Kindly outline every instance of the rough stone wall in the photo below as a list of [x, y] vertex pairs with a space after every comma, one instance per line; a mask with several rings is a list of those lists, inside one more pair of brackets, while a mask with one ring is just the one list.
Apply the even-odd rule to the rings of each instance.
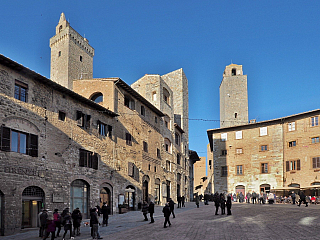
[[[39, 186], [45, 193], [45, 207], [51, 210], [57, 208], [61, 210], [70, 205], [70, 184], [77, 179], [82, 179], [88, 183], [90, 191], [89, 206], [96, 206], [99, 202], [99, 195], [101, 184], [108, 183], [113, 187], [113, 211], [116, 212], [117, 200], [120, 193], [125, 194], [124, 190], [126, 186], [133, 184], [131, 178], [127, 176], [126, 166], [115, 172], [115, 146], [117, 139], [124, 137], [119, 135], [115, 130], [112, 138], [99, 136], [97, 129], [97, 119], [116, 128], [118, 127], [115, 119], [85, 105], [57, 91], [4, 67], [0, 68], [2, 79], [0, 95], [0, 123], [15, 130], [38, 135], [39, 151], [38, 158], [14, 152], [6, 152], [0, 151], [0, 181], [4, 182], [0, 189], [4, 196], [5, 201], [4, 226], [6, 235], [11, 234], [20, 229], [21, 225], [22, 199], [21, 194], [25, 188], [31, 186]], [[79, 166], [79, 148], [98, 153], [99, 157], [99, 170]], [[28, 103], [14, 99], [14, 86], [15, 78], [28, 85]], [[87, 130], [77, 126], [76, 114], [78, 110], [91, 115], [91, 124]], [[64, 201], [60, 203], [53, 202], [52, 196], [57, 193], [61, 194]], [[66, 121], [58, 120], [58, 111], [66, 112]], [[141, 190], [137, 187], [137, 195], [141, 194]]]
[[[220, 86], [220, 127], [227, 127], [239, 125], [244, 125], [248, 123], [248, 107], [247, 84], [247, 76], [242, 74], [242, 66], [238, 71], [239, 74], [231, 76], [232, 66], [227, 66]], [[234, 68], [239, 68], [239, 66], [235, 64]], [[234, 115], [237, 114], [237, 116]]]
[[[278, 124], [266, 126], [268, 127], [268, 136], [259, 136], [259, 128], [247, 128], [241, 129], [242, 133], [242, 139], [235, 139], [236, 131], [227, 131], [227, 141], [221, 141], [221, 133], [217, 133], [213, 135], [214, 139], [214, 191], [225, 192], [235, 192], [236, 186], [245, 185], [245, 191], [254, 191], [259, 192], [261, 184], [270, 184], [272, 188], [282, 187], [283, 171], [283, 157], [282, 134], [282, 126]], [[261, 163], [268, 163], [268, 173], [261, 173]], [[223, 166], [228, 166], [228, 175], [223, 178], [221, 170]], [[243, 165], [243, 175], [237, 175], [237, 165]], [[261, 145], [267, 145], [269, 150], [261, 152]], [[227, 155], [222, 155], [222, 150], [227, 150]], [[237, 149], [242, 149], [243, 154], [237, 153]]]
[[200, 161], [197, 161], [194, 165], [194, 188], [195, 188], [199, 185], [203, 185], [202, 187], [198, 189], [199, 190], [194, 189], [194, 193], [198, 193], [199, 196], [201, 194], [204, 195], [204, 189], [206, 189], [207, 181], [206, 179], [204, 182], [202, 178], [207, 176], [206, 171], [206, 157], [200, 157]]

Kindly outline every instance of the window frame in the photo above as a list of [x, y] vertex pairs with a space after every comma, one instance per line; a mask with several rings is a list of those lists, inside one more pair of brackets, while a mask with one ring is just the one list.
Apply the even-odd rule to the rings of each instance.
[[317, 116], [312, 116], [314, 117], [310, 117], [310, 125], [311, 127], [315, 127], [319, 126], [319, 117]]
[[127, 132], [126, 135], [126, 145], [131, 146], [132, 146], [132, 135], [131, 134]]
[[288, 142], [288, 146], [289, 148], [294, 147], [298, 146], [297, 145], [297, 141], [296, 140]]
[[264, 127], [260, 127], [259, 130], [259, 136], [267, 136], [268, 134], [268, 127], [266, 126]]
[[221, 177], [228, 177], [228, 167], [226, 166], [221, 166]]
[[58, 120], [63, 121], [65, 121], [66, 117], [66, 113], [62, 111], [59, 111], [58, 114]]
[[318, 157], [312, 157], [312, 167], [313, 169], [317, 169], [320, 168], [320, 156], [316, 156]]
[[300, 171], [301, 169], [301, 163], [300, 159], [295, 159], [297, 160], [290, 160], [286, 161], [286, 172], [296, 171]]
[[124, 106], [125, 106], [130, 109], [133, 110], [135, 110], [135, 103], [134, 99], [127, 95], [125, 95], [124, 98]]
[[221, 156], [226, 156], [227, 154], [227, 149], [223, 149], [222, 151], [221, 149]]
[[244, 175], [243, 170], [243, 165], [236, 165], [236, 175], [239, 176], [243, 176]]
[[296, 130], [295, 121], [291, 122], [290, 122], [286, 125], [288, 125], [288, 132], [295, 131]]
[[[24, 102], [28, 102], [28, 84], [26, 84], [18, 80], [15, 80], [14, 93], [14, 98], [20, 101]], [[22, 89], [24, 90], [24, 94], [22, 93]], [[16, 95], [17, 89], [18, 86], [18, 92]]]
[[236, 154], [243, 154], [243, 148], [236, 148]]
[[311, 140], [311, 144], [315, 144], [319, 143], [319, 136], [315, 137], [312, 137]]
[[260, 164], [260, 170], [261, 174], [269, 174], [270, 173], [269, 170], [269, 166], [268, 162], [264, 162]]
[[268, 145], [260, 145], [259, 147], [259, 151], [262, 152], [269, 151], [269, 149]]
[[143, 151], [147, 153], [148, 153], [148, 143], [145, 141], [143, 141]]

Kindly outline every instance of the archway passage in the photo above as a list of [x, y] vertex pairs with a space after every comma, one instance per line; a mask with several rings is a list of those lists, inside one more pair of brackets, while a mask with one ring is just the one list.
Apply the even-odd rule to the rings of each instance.
[[135, 187], [134, 187], [131, 185], [130, 185], [126, 187], [125, 192], [126, 196], [125, 197], [125, 203], [128, 204], [128, 209], [133, 210], [135, 209]]
[[89, 184], [81, 179], [77, 179], [71, 183], [70, 194], [70, 211], [74, 211], [72, 209], [79, 208], [84, 218], [88, 218], [89, 216], [88, 212], [89, 192]]
[[239, 193], [240, 195], [240, 191], [243, 195], [244, 197], [245, 195], [245, 186], [241, 185], [237, 185], [236, 188], [236, 194]]
[[113, 205], [112, 194], [112, 190], [111, 186], [110, 188], [105, 186], [100, 189], [100, 207], [102, 208], [104, 202], [108, 203], [107, 204], [110, 208], [110, 214], [112, 214], [113, 210]]
[[39, 187], [35, 186], [30, 186], [26, 188], [25, 188], [22, 194], [22, 223], [21, 227], [24, 228], [33, 228], [38, 226], [38, 220], [37, 218], [39, 213], [42, 208], [44, 208], [44, 202], [45, 194], [43, 190]]
[[148, 176], [146, 174], [143, 178], [143, 185], [142, 189], [143, 193], [143, 201], [149, 202], [149, 190], [148, 192], [149, 186], [149, 182], [150, 180]]

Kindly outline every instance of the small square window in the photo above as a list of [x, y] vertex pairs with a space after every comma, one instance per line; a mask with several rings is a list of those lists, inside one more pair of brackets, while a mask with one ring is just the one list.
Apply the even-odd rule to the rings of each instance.
[[261, 145], [260, 148], [261, 151], [267, 151], [268, 150], [268, 146], [266, 145]]
[[236, 166], [237, 168], [237, 175], [243, 175], [243, 165], [238, 165]]
[[61, 111], [59, 111], [58, 118], [59, 120], [64, 121], [65, 121], [66, 113], [65, 113]]
[[295, 122], [290, 122], [292, 123], [288, 123], [288, 131], [295, 131]]
[[267, 134], [267, 127], [261, 127], [260, 130], [260, 136], [266, 136]]
[[28, 102], [27, 101], [28, 85], [21, 82], [17, 80], [15, 81], [15, 85], [14, 98], [24, 102]]
[[295, 147], [296, 145], [296, 141], [293, 141], [289, 142], [289, 147]]
[[58, 56], [59, 58], [61, 55], [61, 51], [59, 51]]
[[241, 148], [237, 148], [236, 150], [236, 154], [242, 154], [243, 153], [243, 149]]
[[317, 143], [319, 143], [319, 137], [313, 137], [312, 139], [311, 137], [312, 143], [312, 144]]

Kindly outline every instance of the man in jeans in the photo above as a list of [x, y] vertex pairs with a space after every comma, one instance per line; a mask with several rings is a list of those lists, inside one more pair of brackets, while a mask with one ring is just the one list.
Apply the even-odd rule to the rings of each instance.
[[91, 211], [90, 216], [90, 225], [92, 228], [92, 238], [95, 239], [103, 239], [100, 236], [98, 229], [99, 231], [99, 225], [98, 214], [98, 210], [97, 208], [93, 208]]

